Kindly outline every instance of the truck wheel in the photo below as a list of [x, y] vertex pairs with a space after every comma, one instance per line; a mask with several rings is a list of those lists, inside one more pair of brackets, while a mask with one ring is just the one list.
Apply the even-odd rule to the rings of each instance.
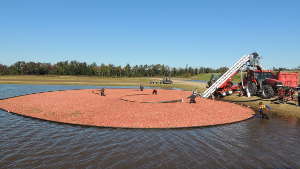
[[274, 92], [273, 88], [269, 85], [264, 85], [262, 88], [262, 98], [267, 99], [268, 99], [274, 96]]
[[248, 89], [251, 96], [252, 96], [256, 95], [257, 91], [257, 87], [255, 83], [251, 82], [247, 84]]

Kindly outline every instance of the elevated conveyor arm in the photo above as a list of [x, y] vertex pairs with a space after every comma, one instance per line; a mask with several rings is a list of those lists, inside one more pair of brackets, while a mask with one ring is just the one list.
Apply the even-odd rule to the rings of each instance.
[[247, 62], [249, 63], [248, 67], [249, 66], [253, 67], [260, 66], [259, 61], [260, 56], [256, 53], [254, 53], [244, 56], [241, 58], [227, 71], [216, 81], [201, 95], [203, 98], [207, 98], [213, 94], [217, 89], [231, 77], [240, 70], [243, 66], [247, 64]]

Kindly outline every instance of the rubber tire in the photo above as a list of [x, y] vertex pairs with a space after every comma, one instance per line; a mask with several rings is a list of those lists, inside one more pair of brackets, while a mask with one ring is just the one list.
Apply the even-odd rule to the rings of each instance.
[[252, 96], [256, 95], [257, 91], [257, 87], [255, 83], [251, 82], [247, 84], [247, 87], [251, 96]]
[[273, 88], [269, 85], [263, 85], [262, 90], [262, 95], [261, 93], [262, 97], [262, 98], [267, 99], [274, 97], [275, 94]]

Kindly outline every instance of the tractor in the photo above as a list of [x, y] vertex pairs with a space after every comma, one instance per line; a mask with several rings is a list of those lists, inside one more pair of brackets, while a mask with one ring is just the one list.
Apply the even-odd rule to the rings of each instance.
[[164, 77], [162, 80], [158, 80], [150, 81], [150, 84], [173, 84], [173, 82], [170, 77]]
[[245, 89], [249, 90], [244, 92], [249, 92], [250, 95], [257, 95], [263, 98], [271, 98], [275, 96], [277, 96], [292, 97], [295, 92], [298, 82], [298, 73], [286, 72], [279, 72], [276, 74], [269, 70], [264, 70], [258, 69], [256, 70], [247, 70], [247, 73], [244, 79], [243, 78], [243, 83], [240, 83], [241, 86], [245, 86]]

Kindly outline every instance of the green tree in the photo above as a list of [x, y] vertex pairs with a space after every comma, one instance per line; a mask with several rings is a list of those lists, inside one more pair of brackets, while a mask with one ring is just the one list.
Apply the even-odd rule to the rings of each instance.
[[5, 65], [0, 64], [0, 75], [5, 75], [9, 74], [9, 71], [7, 66]]

